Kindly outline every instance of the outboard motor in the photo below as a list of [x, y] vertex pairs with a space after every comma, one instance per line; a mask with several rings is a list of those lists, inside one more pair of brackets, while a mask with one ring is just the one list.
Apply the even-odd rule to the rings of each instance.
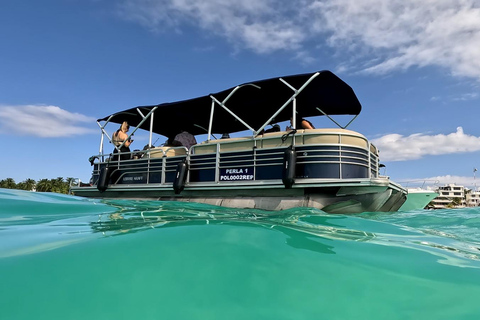
[[108, 187], [109, 182], [112, 169], [112, 168], [106, 166], [101, 169], [100, 174], [97, 185], [97, 189], [101, 192], [105, 191]]
[[295, 178], [296, 156], [295, 148], [292, 146], [290, 146], [285, 150], [284, 155], [283, 164], [282, 181], [285, 186], [285, 188], [290, 189], [295, 182]]
[[182, 190], [183, 192], [188, 171], [188, 166], [186, 162], [186, 160], [182, 161], [183, 162], [178, 163], [173, 184], [173, 189], [174, 187], [175, 194], [180, 194]]

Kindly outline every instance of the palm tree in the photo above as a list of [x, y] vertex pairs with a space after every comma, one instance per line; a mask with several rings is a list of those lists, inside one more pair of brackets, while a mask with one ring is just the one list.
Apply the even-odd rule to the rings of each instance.
[[28, 179], [24, 181], [17, 184], [16, 189], [31, 191], [33, 191], [35, 187], [36, 181], [32, 179]]
[[13, 178], [6, 178], [8, 179], [1, 180], [0, 183], [0, 187], [3, 188], [12, 189], [16, 189], [16, 185], [17, 186]]
[[43, 179], [38, 182], [36, 186], [37, 191], [44, 192], [54, 192], [59, 193], [68, 194], [69, 190], [69, 183], [62, 178], [64, 177], [58, 177], [55, 179]]
[[36, 191], [43, 192], [50, 192], [52, 189], [52, 182], [47, 179], [42, 179], [37, 183], [36, 187]]
[[30, 191], [34, 191], [35, 190], [36, 182], [35, 180], [28, 178], [30, 179], [26, 179], [24, 182], [26, 186], [26, 190]]
[[57, 177], [54, 181], [52, 178], [53, 186], [54, 184], [54, 189], [51, 191], [59, 193], [67, 194], [69, 190], [69, 185], [67, 181], [62, 177]]
[[55, 192], [59, 193], [68, 194], [70, 187], [70, 182], [74, 180], [74, 178], [67, 178], [66, 180], [62, 177], [58, 177], [55, 179], [42, 179], [37, 182], [32, 179], [27, 179], [24, 181], [17, 184], [15, 182], [12, 178], [8, 178], [0, 181], [0, 188], [17, 189], [30, 191], [49, 192]]
[[453, 197], [452, 203], [451, 201], [452, 207], [456, 207], [460, 205], [461, 205], [462, 201], [462, 199], [457, 197], [455, 197], [454, 199]]

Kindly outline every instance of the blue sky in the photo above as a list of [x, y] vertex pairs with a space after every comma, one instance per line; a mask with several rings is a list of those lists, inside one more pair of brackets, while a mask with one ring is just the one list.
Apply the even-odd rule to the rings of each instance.
[[[425, 180], [474, 186], [480, 178], [473, 179], [473, 168], [480, 168], [480, 1], [476, 0], [329, 0], [317, 1], [295, 0], [253, 0], [233, 1], [211, 0], [64, 0], [22, 1], [4, 0], [0, 5], [0, 134], [3, 150], [1, 179], [11, 177], [17, 182], [30, 178], [76, 177], [88, 182], [92, 171], [87, 159], [98, 152], [101, 132], [94, 120], [127, 108], [181, 100], [223, 90], [245, 82], [286, 75], [329, 69], [353, 87], [363, 107], [362, 112], [349, 128], [365, 135], [380, 149], [382, 162], [386, 164], [385, 174], [397, 181]], [[147, 141], [147, 136], [138, 134], [134, 143], [140, 150]], [[317, 127], [327, 124], [324, 119], [313, 118]], [[161, 136], [157, 144], [165, 141]]]

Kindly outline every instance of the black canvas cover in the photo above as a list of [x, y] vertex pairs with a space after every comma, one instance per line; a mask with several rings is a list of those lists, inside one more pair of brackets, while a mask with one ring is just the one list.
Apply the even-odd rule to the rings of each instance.
[[[121, 124], [125, 120], [134, 128], [143, 120], [137, 110], [138, 108], [145, 116], [153, 107], [158, 107], [154, 116], [153, 132], [168, 137], [173, 137], [181, 131], [188, 131], [194, 135], [207, 133], [210, 119], [212, 101], [211, 96], [222, 102], [235, 88], [231, 88], [220, 92], [192, 99], [155, 105], [136, 107], [113, 114], [110, 122]], [[225, 106], [254, 129], [258, 129], [280, 109], [295, 92], [279, 79], [281, 78], [298, 90], [316, 73], [308, 73], [274, 78], [246, 83], [230, 97]], [[361, 105], [351, 87], [344, 82], [330, 71], [320, 71], [318, 76], [296, 97], [297, 116], [306, 117], [322, 115], [316, 108], [319, 108], [329, 115], [358, 115], [361, 110]], [[243, 124], [219, 105], [215, 104], [212, 130], [213, 134], [233, 133], [248, 129]], [[272, 123], [290, 120], [292, 113], [291, 103], [276, 117]], [[150, 131], [150, 120], [146, 120], [140, 128]], [[106, 121], [110, 116], [97, 120]]]

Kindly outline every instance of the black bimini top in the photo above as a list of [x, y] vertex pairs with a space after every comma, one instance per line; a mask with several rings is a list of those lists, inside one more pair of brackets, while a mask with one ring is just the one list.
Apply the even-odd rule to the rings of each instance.
[[[358, 115], [361, 110], [361, 105], [351, 87], [344, 82], [330, 71], [322, 71], [313, 73], [293, 75], [251, 82], [243, 84], [224, 104], [227, 108], [251, 127], [257, 130], [262, 126], [293, 96], [294, 91], [279, 79], [284, 80], [291, 86], [298, 90], [313, 76], [317, 73], [319, 74], [300, 92], [296, 98], [297, 117], [306, 117], [322, 115], [317, 108], [329, 115]], [[194, 135], [205, 134], [209, 126], [212, 103], [212, 96], [221, 102], [236, 88], [231, 88], [220, 92], [188, 100], [149, 106], [141, 106], [122, 111], [98, 120], [114, 122], [120, 124], [124, 121], [128, 122], [130, 126], [137, 126], [143, 119], [139, 112], [146, 116], [155, 106], [153, 132], [168, 137], [172, 137], [183, 130], [187, 131]], [[245, 126], [220, 105], [215, 103], [212, 128], [212, 134], [232, 133], [247, 130]], [[292, 108], [288, 106], [276, 116], [272, 123], [289, 120], [292, 115]], [[139, 128], [150, 131], [150, 120], [146, 120]]]

